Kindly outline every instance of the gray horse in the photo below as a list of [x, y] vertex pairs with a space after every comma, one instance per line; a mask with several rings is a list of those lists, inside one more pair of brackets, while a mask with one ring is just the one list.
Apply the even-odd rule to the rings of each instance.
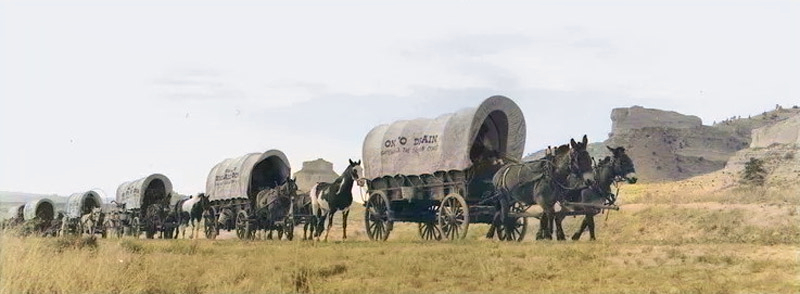
[[599, 162], [595, 168], [595, 180], [593, 184], [582, 189], [573, 192], [568, 195], [568, 200], [590, 205], [565, 205], [565, 210], [559, 213], [556, 218], [557, 223], [561, 223], [566, 216], [582, 212], [585, 216], [578, 231], [572, 237], [573, 240], [579, 240], [584, 230], [589, 229], [590, 240], [595, 240], [595, 229], [594, 216], [600, 212], [602, 206], [611, 205], [615, 203], [617, 195], [613, 194], [611, 190], [611, 185], [617, 183], [625, 181], [631, 184], [635, 184], [637, 180], [635, 173], [635, 168], [633, 162], [622, 147], [613, 148], [606, 146], [612, 153], [614, 157], [607, 157]]
[[[502, 229], [513, 227], [514, 218], [507, 217], [511, 203], [518, 202], [528, 205], [537, 204], [543, 209], [543, 214], [540, 220], [540, 229], [537, 235], [537, 239], [552, 239], [552, 225], [556, 217], [555, 204], [563, 199], [568, 190], [579, 189], [585, 186], [585, 183], [593, 181], [594, 177], [590, 156], [586, 149], [588, 139], [585, 134], [581, 143], [571, 139], [570, 144], [560, 146], [543, 158], [535, 161], [505, 165], [496, 172], [493, 179], [495, 193], [499, 193], [500, 210], [495, 216], [490, 233], [492, 229], [497, 229], [500, 239], [508, 239]], [[555, 223], [556, 227], [558, 240], [566, 240], [561, 223]]]

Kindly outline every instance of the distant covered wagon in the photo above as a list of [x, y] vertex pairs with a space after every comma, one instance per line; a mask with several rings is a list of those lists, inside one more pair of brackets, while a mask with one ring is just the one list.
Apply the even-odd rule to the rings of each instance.
[[43, 231], [48, 228], [55, 217], [56, 213], [54, 202], [47, 198], [42, 198], [25, 203], [23, 210], [23, 219], [26, 221], [36, 221], [37, 223], [34, 229], [38, 231]]
[[221, 229], [228, 230], [235, 229], [239, 238], [250, 238], [252, 232], [260, 228], [262, 223], [257, 214], [262, 207], [256, 201], [260, 191], [276, 189], [285, 185], [290, 180], [291, 170], [289, 160], [282, 151], [273, 149], [262, 153], [251, 153], [238, 157], [226, 159], [214, 166], [209, 173], [206, 186], [206, 193], [211, 204], [209, 209], [206, 213], [205, 230], [207, 238], [214, 238]]
[[23, 204], [21, 205], [17, 205], [9, 208], [7, 215], [8, 220], [12, 223], [21, 222], [24, 218], [24, 209], [25, 205]]
[[85, 191], [87, 192], [74, 193], [69, 196], [66, 203], [65, 210], [66, 217], [71, 218], [79, 218], [84, 215], [91, 213], [94, 208], [102, 208], [104, 203], [102, 197], [95, 191]]
[[[419, 235], [425, 239], [459, 239], [465, 237], [470, 222], [490, 223], [496, 211], [493, 193], [492, 177], [504, 162], [519, 161], [523, 154], [526, 136], [526, 125], [522, 110], [511, 99], [501, 96], [493, 96], [483, 101], [478, 107], [465, 109], [431, 119], [403, 120], [375, 127], [366, 136], [363, 146], [364, 171], [368, 189], [365, 217], [366, 231], [372, 240], [385, 240], [389, 235], [395, 221], [414, 222], [419, 223]], [[520, 219], [520, 225], [524, 231], [525, 219]]]
[[80, 220], [84, 215], [91, 214], [94, 209], [101, 209], [104, 201], [98, 192], [92, 190], [71, 194], [67, 199], [65, 210], [65, 219], [63, 220], [62, 233], [65, 234], [73, 234], [78, 232], [80, 227]]
[[168, 212], [170, 207], [171, 195], [173, 191], [173, 187], [171, 182], [165, 175], [156, 173], [140, 179], [123, 183], [118, 187], [115, 200], [119, 205], [123, 205], [125, 213], [129, 214], [131, 221], [131, 231], [137, 238], [140, 231], [144, 230], [147, 238], [153, 238], [157, 231], [159, 231]]

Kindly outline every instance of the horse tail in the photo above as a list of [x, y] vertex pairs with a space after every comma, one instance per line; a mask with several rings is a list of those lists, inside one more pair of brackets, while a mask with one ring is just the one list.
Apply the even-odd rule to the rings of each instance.
[[319, 202], [318, 199], [318, 193], [317, 188], [318, 190], [319, 183], [317, 183], [312, 186], [309, 192], [309, 197], [311, 201], [312, 215], [317, 216], [321, 215]]

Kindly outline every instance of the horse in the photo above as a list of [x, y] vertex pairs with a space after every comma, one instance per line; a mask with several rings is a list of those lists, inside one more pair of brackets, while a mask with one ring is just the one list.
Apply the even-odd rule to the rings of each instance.
[[343, 241], [346, 237], [347, 220], [349, 213], [349, 208], [353, 201], [353, 197], [352, 193], [353, 183], [359, 178], [356, 167], [360, 166], [361, 161], [354, 162], [349, 159], [349, 165], [341, 175], [331, 183], [323, 182], [319, 182], [312, 187], [309, 194], [311, 198], [312, 210], [317, 225], [312, 234], [318, 240], [322, 233], [326, 216], [328, 219], [328, 223], [324, 240], [327, 241], [328, 235], [333, 223], [333, 217], [336, 212], [341, 210], [343, 219]]
[[[520, 202], [526, 205], [538, 204], [543, 209], [543, 214], [540, 220], [540, 229], [537, 235], [537, 239], [552, 239], [552, 228], [549, 224], [554, 223], [556, 215], [555, 204], [561, 201], [567, 190], [582, 188], [586, 183], [594, 180], [591, 157], [586, 149], [589, 139], [584, 134], [582, 142], [577, 142], [572, 138], [569, 145], [562, 145], [558, 147], [550, 154], [541, 159], [523, 163], [513, 163], [505, 165], [496, 172], [492, 180], [495, 189], [495, 193], [499, 193], [499, 202], [500, 210], [496, 213], [490, 230], [497, 229], [502, 240], [504, 235], [499, 229], [511, 228], [513, 219], [507, 217], [509, 209], [513, 201]], [[557, 240], [566, 240], [560, 223], [556, 223]]]
[[119, 211], [110, 211], [103, 222], [107, 238], [116, 237], [121, 239], [121, 228], [119, 224]]
[[287, 178], [285, 183], [272, 189], [263, 189], [257, 194], [256, 201], [256, 215], [259, 222], [259, 228], [263, 229], [267, 239], [272, 240], [272, 234], [274, 230], [278, 230], [278, 239], [282, 238], [285, 229], [294, 229], [279, 225], [289, 216], [292, 203], [292, 199], [296, 196], [296, 192], [298, 188], [295, 179]]
[[192, 226], [192, 228], [189, 239], [193, 238], [197, 225], [202, 218], [202, 207], [199, 207], [197, 211], [197, 218], [193, 220], [192, 211], [195, 205], [202, 205], [201, 200], [205, 200], [207, 204], [207, 198], [203, 193], [199, 193], [198, 197], [190, 196], [187, 198], [177, 201], [173, 209], [176, 220], [176, 225], [174, 238], [186, 238], [186, 231], [187, 227]]
[[92, 209], [90, 213], [82, 215], [80, 219], [81, 232], [89, 234], [89, 235], [94, 237], [96, 226], [101, 220], [102, 214], [100, 207], [97, 207]]
[[164, 220], [166, 216], [164, 204], [155, 203], [148, 206], [146, 210], [143, 218], [145, 226], [145, 234], [147, 239], [153, 239], [157, 233], [161, 233], [163, 237], [163, 232]]
[[[599, 162], [594, 168], [595, 172], [595, 180], [593, 184], [584, 188], [573, 192], [568, 195], [569, 201], [574, 201], [582, 203], [592, 204], [594, 206], [574, 207], [568, 204], [563, 205], [566, 209], [570, 209], [574, 212], [581, 212], [585, 213], [579, 230], [572, 236], [572, 240], [579, 240], [584, 230], [588, 228], [590, 236], [590, 240], [596, 240], [595, 233], [595, 229], [594, 216], [601, 212], [600, 206], [607, 205], [613, 205], [616, 200], [616, 195], [611, 192], [611, 185], [617, 183], [624, 181], [634, 185], [637, 181], [634, 164], [623, 147], [613, 148], [606, 146], [612, 153], [614, 157], [607, 157]], [[561, 222], [567, 215], [567, 213], [558, 213], [556, 220], [557, 223]]]
[[203, 213], [210, 205], [209, 197], [205, 193], [200, 193], [195, 197], [191, 196], [187, 199], [179, 201], [176, 205], [176, 209], [179, 213], [179, 230], [181, 238], [185, 238], [186, 230], [187, 227], [191, 227], [189, 238], [192, 239], [197, 236], [201, 225], [201, 221], [204, 221]]
[[296, 218], [300, 217], [300, 220], [303, 224], [303, 240], [307, 240], [311, 239], [314, 232], [314, 220], [312, 208], [312, 203], [311, 198], [308, 193], [304, 193], [296, 196], [293, 203], [294, 207], [294, 214]]

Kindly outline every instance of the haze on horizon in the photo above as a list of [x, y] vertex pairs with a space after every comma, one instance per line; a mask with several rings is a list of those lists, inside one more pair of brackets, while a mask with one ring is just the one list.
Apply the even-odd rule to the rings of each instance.
[[733, 116], [756, 115], [779, 104], [785, 107], [800, 103], [800, 1], [538, 1], [389, 1], [266, 1], [0, 1], [0, 190], [63, 195], [99, 188], [112, 198], [119, 184], [155, 173], [167, 174], [179, 194], [203, 192], [209, 170], [223, 159], [276, 148], [286, 153], [295, 173], [304, 161], [322, 158], [332, 162], [338, 174], [350, 158], [360, 160], [362, 141], [372, 127], [402, 119], [436, 116], [475, 106], [490, 95], [503, 95], [514, 99], [524, 111], [528, 128], [526, 154], [588, 134], [591, 142], [605, 140], [611, 127], [610, 113], [613, 108], [637, 105], [699, 116], [707, 125]]

